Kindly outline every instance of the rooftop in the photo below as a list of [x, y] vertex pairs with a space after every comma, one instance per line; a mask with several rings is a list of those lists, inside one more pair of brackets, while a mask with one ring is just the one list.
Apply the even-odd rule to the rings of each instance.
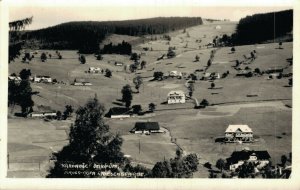
[[238, 130], [242, 131], [243, 132], [252, 132], [252, 129], [247, 125], [229, 125], [226, 130], [225, 133], [236, 132]]
[[227, 159], [227, 162], [230, 164], [234, 164], [238, 162], [238, 161], [247, 160], [251, 157], [249, 156], [256, 156], [257, 158], [257, 160], [266, 160], [271, 158], [268, 152], [269, 151], [261, 151], [247, 150], [244, 150], [240, 151], [234, 151], [231, 156], [231, 157]]
[[135, 126], [135, 130], [158, 130], [160, 129], [159, 124], [158, 122], [136, 122]]
[[170, 91], [168, 94], [168, 96], [173, 95], [179, 95], [184, 96], [185, 94], [183, 91], [179, 90], [175, 91]]

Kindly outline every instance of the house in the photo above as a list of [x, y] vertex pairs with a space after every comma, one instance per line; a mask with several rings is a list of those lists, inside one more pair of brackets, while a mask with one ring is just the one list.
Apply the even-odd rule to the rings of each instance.
[[85, 81], [85, 79], [75, 79], [73, 84], [71, 85], [78, 86], [92, 86], [92, 83]]
[[215, 72], [211, 72], [213, 73], [205, 73], [203, 77], [204, 81], [205, 80], [220, 79], [221, 78], [219, 73]]
[[246, 142], [253, 142], [253, 132], [251, 128], [247, 125], [229, 125], [226, 130], [225, 133], [225, 142], [241, 142], [239, 141]]
[[122, 118], [129, 118], [131, 115], [130, 110], [129, 108], [119, 107], [112, 107], [114, 108], [110, 108], [109, 112], [105, 115], [106, 117], [115, 118], [121, 119]]
[[130, 132], [135, 133], [147, 133], [145, 134], [154, 133], [158, 133], [163, 132], [160, 129], [159, 123], [157, 122], [137, 122], [136, 121], [135, 126]]
[[21, 80], [21, 78], [16, 76], [8, 76], [8, 80], [11, 81], [20, 82]]
[[277, 73], [283, 72], [283, 68], [275, 67], [271, 67], [264, 72], [268, 73], [266, 74]]
[[33, 81], [39, 83], [41, 82], [46, 83], [52, 83], [52, 78], [49, 76], [45, 76], [37, 75], [39, 76], [35, 76]]
[[76, 86], [92, 86], [92, 83], [88, 82], [74, 82], [73, 85]]
[[219, 25], [218, 24], [215, 28], [215, 29], [220, 30], [222, 27]]
[[102, 71], [101, 68], [97, 67], [89, 67], [88, 73], [100, 73]]
[[213, 74], [212, 72], [210, 76], [211, 78], [212, 79], [220, 79], [221, 78], [219, 73], [215, 72], [213, 72]]
[[168, 104], [185, 103], [185, 96], [184, 92], [179, 90], [180, 91], [172, 91], [168, 93], [168, 95], [167, 100]]
[[115, 61], [115, 66], [123, 66], [125, 64], [123, 62]]
[[271, 157], [267, 151], [261, 151], [247, 150], [245, 149], [241, 151], [235, 151], [232, 153], [230, 158], [227, 158], [227, 163], [231, 171], [234, 171], [246, 161], [249, 162], [256, 164], [256, 168], [260, 169], [267, 165], [268, 164]]
[[182, 77], [183, 76], [181, 72], [175, 71], [170, 71], [169, 73], [169, 77]]
[[237, 76], [243, 76], [247, 77], [252, 75], [253, 74], [252, 71], [244, 70], [239, 71], [236, 75]]
[[50, 117], [48, 116], [52, 117], [56, 117], [57, 115], [57, 113], [55, 112], [32, 112], [28, 114], [27, 117], [32, 117], [32, 118], [36, 117], [34, 118], [39, 117], [48, 117], [46, 116]]

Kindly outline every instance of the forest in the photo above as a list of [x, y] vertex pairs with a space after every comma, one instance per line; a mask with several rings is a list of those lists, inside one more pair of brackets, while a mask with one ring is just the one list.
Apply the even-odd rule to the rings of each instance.
[[236, 33], [232, 34], [232, 43], [236, 45], [259, 43], [269, 40], [272, 40], [284, 36], [289, 33], [293, 31], [293, 10], [287, 10], [283, 11], [261, 14], [257, 14], [240, 19], [236, 29]]
[[193, 26], [202, 24], [202, 19], [199, 17], [158, 17], [156, 18], [142, 19], [136, 20], [114, 21], [105, 21], [101, 22], [95, 21], [87, 21], [69, 22], [46, 28], [33, 31], [28, 31], [22, 35], [23, 40], [29, 41], [39, 41], [39, 48], [50, 49], [74, 49], [78, 50], [82, 53], [94, 53], [99, 51], [99, 45], [106, 36], [110, 34], [117, 34], [135, 36], [158, 34], [162, 34], [168, 32]]

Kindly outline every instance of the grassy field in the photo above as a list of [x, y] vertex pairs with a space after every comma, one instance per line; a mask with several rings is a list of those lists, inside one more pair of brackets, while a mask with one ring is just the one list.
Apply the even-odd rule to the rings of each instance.
[[[33, 97], [36, 110], [39, 105], [49, 106], [54, 110], [63, 111], [66, 104], [72, 105], [75, 109], [82, 105], [96, 94], [107, 110], [113, 106], [117, 106], [121, 97], [121, 89], [126, 83], [133, 86], [132, 79], [138, 75], [143, 77], [144, 82], [140, 89], [140, 93], [134, 93], [132, 105], [141, 104], [144, 110], [148, 110], [148, 104], [152, 102], [157, 105], [157, 110], [154, 115], [138, 116], [123, 120], [105, 119], [110, 126], [112, 132], [121, 134], [124, 140], [122, 151], [131, 156], [134, 162], [143, 164], [148, 167], [152, 167], [155, 162], [174, 157], [177, 144], [187, 153], [197, 153], [201, 158], [199, 163], [209, 162], [214, 164], [218, 158], [226, 158], [235, 150], [239, 150], [245, 147], [257, 150], [268, 150], [274, 163], [279, 163], [281, 154], [286, 154], [291, 151], [292, 123], [292, 110], [284, 105], [291, 105], [292, 93], [292, 87], [287, 87], [289, 78], [267, 80], [267, 75], [244, 78], [235, 76], [237, 72], [233, 67], [237, 59], [241, 61], [253, 50], [257, 51], [257, 59], [248, 65], [242, 65], [241, 68], [249, 67], [255, 69], [265, 70], [273, 66], [285, 67], [284, 72], [292, 72], [292, 66], [288, 65], [287, 59], [292, 57], [293, 42], [283, 43], [283, 49], [277, 49], [278, 45], [274, 43], [237, 46], [235, 54], [230, 52], [230, 47], [224, 47], [217, 50], [213, 63], [206, 72], [216, 72], [223, 73], [229, 71], [229, 75], [225, 78], [213, 81], [216, 85], [215, 89], [210, 89], [210, 81], [195, 81], [194, 97], [200, 101], [204, 98], [214, 105], [201, 110], [195, 110], [193, 101], [188, 99], [186, 104], [176, 105], [161, 104], [166, 101], [168, 92], [172, 90], [182, 90], [187, 93], [186, 80], [171, 78], [161, 81], [152, 81], [153, 71], [161, 71], [165, 73], [175, 70], [187, 73], [192, 73], [197, 69], [205, 69], [212, 48], [207, 49], [204, 45], [210, 42], [217, 35], [230, 34], [235, 30], [236, 22], [214, 22], [186, 29], [187, 32], [177, 31], [170, 33], [172, 39], [169, 44], [158, 36], [156, 41], [146, 41], [134, 47], [134, 52], [143, 53], [141, 60], [147, 61], [146, 69], [131, 73], [124, 72], [124, 67], [114, 65], [114, 61], [120, 61], [127, 65], [132, 63], [129, 56], [117, 55], [103, 55], [103, 60], [99, 61], [92, 55], [86, 55], [87, 64], [79, 64], [77, 51], [61, 51], [63, 60], [56, 59], [54, 50], [41, 50], [37, 56], [28, 64], [21, 63], [20, 59], [9, 65], [9, 73], [18, 73], [24, 68], [30, 68], [33, 75], [48, 75], [67, 84], [50, 84], [32, 83], [33, 91], [39, 91], [39, 95]], [[41, 120], [36, 120], [15, 118], [12, 114], [20, 109], [16, 106], [9, 114], [8, 127], [8, 150], [12, 162], [19, 163], [31, 161], [35, 163], [43, 163], [38, 172], [29, 175], [34, 176], [44, 176], [47, 168], [48, 157], [52, 150], [58, 150], [67, 143], [67, 134], [71, 121], [64, 122], [60, 121], [45, 122]], [[248, 124], [258, 138], [258, 142], [240, 145], [215, 143], [215, 139], [223, 135], [225, 130], [229, 124]], [[134, 127], [135, 121], [158, 121], [167, 132], [148, 136], [128, 133]], [[101, 74], [89, 74], [84, 72], [90, 67], [98, 67], [112, 70], [112, 77], [108, 78]], [[176, 46], [176, 58], [155, 61], [161, 54], [166, 54], [169, 46]], [[27, 176], [24, 170], [17, 170], [18, 166], [10, 166], [9, 177]], [[84, 79], [94, 85], [88, 87], [70, 86], [74, 79]], [[43, 64], [38, 57], [42, 51], [46, 51], [54, 56]], [[208, 171], [201, 166], [195, 177], [208, 177]], [[116, 43], [122, 40], [122, 35], [112, 36], [107, 40]], [[136, 41], [141, 39], [125, 36], [124, 39]], [[142, 51], [142, 47], [149, 47], [154, 51]], [[200, 56], [200, 62], [194, 62], [196, 54]], [[37, 165], [27, 166], [36, 170]], [[215, 29], [217, 25], [221, 25], [221, 29]], [[170, 141], [176, 139], [176, 145]], [[246, 95], [257, 95], [251, 98]], [[195, 42], [201, 38], [201, 43]], [[202, 76], [202, 72], [196, 74]]]

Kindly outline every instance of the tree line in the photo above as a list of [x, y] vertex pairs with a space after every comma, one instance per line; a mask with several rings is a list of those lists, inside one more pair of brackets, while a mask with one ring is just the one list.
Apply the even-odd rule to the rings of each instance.
[[281, 37], [285, 35], [293, 30], [293, 11], [291, 8], [290, 10], [268, 13], [260, 14], [256, 14], [240, 19], [240, 20], [237, 26], [236, 31], [231, 37], [232, 43], [237, 45], [258, 43], [269, 40], [272, 40], [276, 38]]
[[156, 34], [160, 34], [197, 25], [202, 24], [202, 19], [199, 17], [158, 17], [156, 18], [120, 21], [105, 21], [101, 22], [93, 21], [87, 21], [69, 22], [46, 28], [27, 32], [22, 35], [23, 40], [38, 40], [40, 48], [49, 49], [74, 49], [78, 50], [82, 53], [94, 53], [99, 51], [99, 43], [109, 34], [117, 34], [135, 36], [149, 35]]

